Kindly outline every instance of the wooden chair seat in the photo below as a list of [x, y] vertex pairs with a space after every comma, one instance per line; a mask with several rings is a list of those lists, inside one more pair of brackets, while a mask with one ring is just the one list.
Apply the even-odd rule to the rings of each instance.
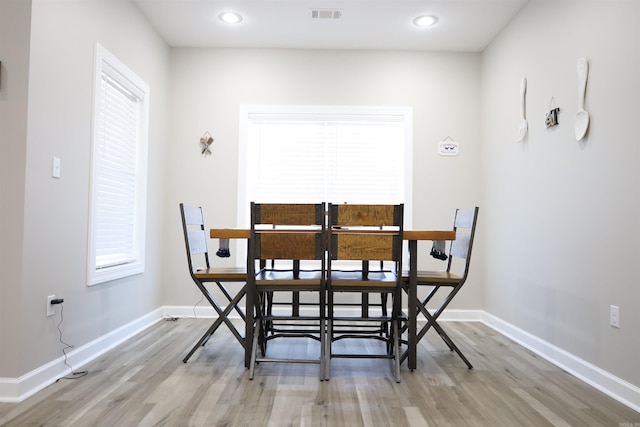
[[246, 280], [246, 268], [230, 267], [212, 267], [210, 268], [197, 269], [194, 274], [198, 279], [202, 280], [213, 281], [218, 280], [222, 281], [227, 280]]
[[[449, 284], [454, 285], [458, 284], [462, 280], [462, 276], [446, 271], [417, 271], [417, 284], [440, 284], [445, 285]], [[403, 281], [408, 282], [409, 278], [409, 272], [403, 272]]]

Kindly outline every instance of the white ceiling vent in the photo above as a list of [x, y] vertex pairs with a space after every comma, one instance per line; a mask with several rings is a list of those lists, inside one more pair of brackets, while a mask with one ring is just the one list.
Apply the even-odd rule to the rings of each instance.
[[311, 17], [314, 19], [336, 19], [334, 20], [340, 19], [341, 15], [341, 10], [319, 9], [315, 9], [311, 11]]

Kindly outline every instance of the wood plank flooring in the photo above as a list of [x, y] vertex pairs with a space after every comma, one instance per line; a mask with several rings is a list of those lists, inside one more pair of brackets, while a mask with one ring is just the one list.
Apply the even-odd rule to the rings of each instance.
[[[0, 403], [0, 426], [344, 426], [490, 426], [494, 427], [595, 426], [617, 427], [640, 426], [640, 414], [601, 393], [480, 323], [443, 322], [444, 326], [475, 367], [471, 371], [431, 330], [418, 349], [419, 368], [412, 373], [402, 364], [402, 383], [396, 385], [388, 360], [335, 359], [331, 363], [331, 381], [319, 382], [317, 365], [263, 363], [256, 368], [255, 379], [251, 382], [243, 365], [243, 352], [234, 337], [222, 327], [205, 347], [198, 350], [187, 364], [181, 363], [184, 355], [210, 323], [210, 319], [186, 319], [163, 321], [87, 365], [88, 375], [77, 379], [62, 379], [21, 403]], [[269, 351], [309, 355], [317, 351], [317, 342], [301, 339], [286, 342], [276, 340], [270, 344]]]

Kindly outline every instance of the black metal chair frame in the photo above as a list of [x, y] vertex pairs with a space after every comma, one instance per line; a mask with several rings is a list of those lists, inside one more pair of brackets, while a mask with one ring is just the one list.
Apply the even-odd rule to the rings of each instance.
[[[330, 363], [332, 358], [376, 358], [391, 359], [394, 363], [395, 380], [400, 383], [400, 349], [402, 324], [401, 302], [403, 205], [386, 205], [393, 213], [392, 218], [376, 218], [374, 205], [334, 205], [329, 203], [327, 284], [328, 302], [327, 326], [326, 379], [330, 378]], [[382, 341], [386, 344], [386, 354], [370, 354], [338, 353], [333, 351], [332, 344], [343, 339], [370, 339]], [[334, 303], [335, 293], [363, 293], [361, 311], [358, 316], [337, 316], [335, 309], [341, 305]], [[381, 294], [380, 315], [371, 315], [368, 294]], [[353, 271], [344, 271], [334, 263], [342, 260], [361, 261], [361, 268]], [[354, 218], [341, 218], [342, 206], [348, 206], [358, 212]], [[386, 310], [387, 295], [392, 296], [392, 307], [390, 315]], [[385, 240], [384, 247], [378, 246], [379, 239]], [[373, 262], [380, 261], [380, 267], [375, 267]], [[393, 264], [385, 267], [384, 262]]]
[[[326, 318], [325, 254], [326, 242], [324, 203], [314, 204], [269, 204], [251, 203], [251, 243], [248, 267], [249, 276], [248, 291], [255, 307], [255, 318], [252, 343], [249, 379], [253, 379], [256, 364], [263, 362], [316, 363], [320, 366], [320, 379], [324, 380], [325, 356]], [[267, 343], [277, 338], [292, 338], [292, 337], [313, 339], [319, 341], [319, 359], [287, 358], [266, 357]], [[300, 292], [318, 293], [319, 303], [301, 303]], [[291, 301], [274, 303], [274, 293], [291, 295]], [[273, 313], [274, 305], [284, 305], [290, 310], [290, 314]], [[313, 306], [318, 310], [318, 314], [305, 314], [300, 311], [301, 306]], [[301, 268], [301, 262], [310, 261], [317, 264], [319, 268], [309, 269]], [[271, 219], [268, 212], [274, 213]]]
[[[208, 248], [202, 208], [188, 205], [181, 203], [180, 208], [189, 272], [192, 279], [205, 298], [214, 309], [218, 316], [213, 323], [205, 332], [188, 353], [183, 360], [185, 364], [198, 348], [205, 345], [221, 324], [225, 324], [240, 344], [244, 347], [246, 340], [240, 333], [229, 317], [233, 309], [245, 323], [246, 317], [239, 303], [246, 294], [246, 269], [230, 268], [212, 268], [210, 264]], [[206, 283], [215, 283], [228, 302], [225, 308], [221, 307], [207, 287]], [[233, 297], [225, 285], [228, 282], [243, 282], [242, 286]], [[194, 264], [194, 255], [202, 255], [205, 265], [197, 268]]]
[[[416, 301], [419, 312], [425, 316], [426, 321], [416, 336], [416, 344], [422, 339], [429, 329], [433, 327], [448, 347], [460, 357], [470, 370], [473, 366], [438, 322], [438, 319], [466, 282], [469, 270], [479, 208], [475, 207], [468, 209], [456, 209], [453, 228], [456, 232], [456, 239], [451, 242], [446, 271], [416, 271], [417, 286], [431, 286], [430, 290], [425, 297]], [[448, 288], [449, 292], [436, 309], [431, 311], [426, 307], [441, 288]], [[461, 258], [464, 262], [464, 268], [461, 275], [453, 274], [451, 270], [454, 258]], [[409, 277], [404, 276], [403, 281], [403, 287], [408, 294]]]

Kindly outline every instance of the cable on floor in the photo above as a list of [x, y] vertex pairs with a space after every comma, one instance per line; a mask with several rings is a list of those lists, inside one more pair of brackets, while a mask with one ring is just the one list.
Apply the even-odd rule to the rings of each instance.
[[64, 320], [63, 315], [64, 307], [63, 303], [60, 303], [61, 310], [60, 311], [60, 320], [57, 326], [59, 333], [59, 339], [60, 343], [64, 345], [63, 351], [64, 357], [64, 363], [72, 372], [68, 375], [61, 378], [68, 379], [76, 379], [87, 375], [89, 371], [85, 370], [79, 371], [75, 371], [72, 366], [68, 363], [67, 350], [75, 348], [74, 346], [67, 343], [63, 340], [63, 336], [61, 326]]

